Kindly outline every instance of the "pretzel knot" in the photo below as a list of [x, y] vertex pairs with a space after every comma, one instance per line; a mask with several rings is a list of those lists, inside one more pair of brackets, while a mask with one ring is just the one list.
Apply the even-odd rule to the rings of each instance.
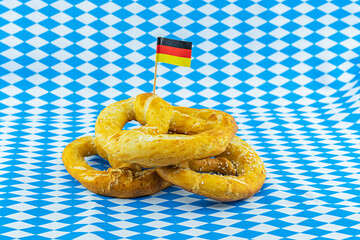
[[[157, 192], [173, 184], [177, 185], [186, 190], [211, 198], [222, 201], [233, 201], [252, 196], [260, 189], [265, 180], [265, 170], [264, 165], [258, 155], [246, 142], [235, 136], [237, 129], [237, 125], [233, 117], [225, 112], [207, 109], [195, 109], [183, 107], [174, 107], [155, 95], [147, 93], [126, 100], [113, 103], [100, 112], [95, 125], [95, 137], [85, 137], [75, 140], [65, 148], [62, 158], [67, 171], [87, 188], [96, 193], [103, 195], [124, 198], [139, 197]], [[98, 155], [108, 160], [111, 166], [107, 171], [98, 171], [90, 167], [85, 160], [85, 156]], [[130, 130], [122, 130], [125, 124], [133, 120], [137, 121], [143, 126]], [[156, 167], [151, 169], [143, 170], [142, 167]]]

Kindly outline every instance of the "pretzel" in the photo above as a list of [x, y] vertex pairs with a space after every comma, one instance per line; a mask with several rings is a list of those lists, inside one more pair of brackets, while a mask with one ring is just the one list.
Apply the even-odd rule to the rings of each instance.
[[[235, 136], [225, 151], [214, 158], [192, 161], [178, 165], [157, 168], [158, 174], [164, 179], [188, 191], [210, 198], [220, 201], [234, 201], [250, 197], [260, 190], [265, 180], [265, 170], [264, 165], [260, 158], [257, 154], [246, 142]], [[212, 172], [216, 174], [206, 173], [199, 173], [195, 171], [204, 172]]]
[[[89, 190], [102, 195], [123, 198], [138, 197], [155, 193], [167, 187], [173, 183], [191, 192], [221, 201], [234, 201], [253, 196], [262, 186], [265, 180], [265, 170], [264, 165], [258, 155], [246, 142], [235, 136], [237, 126], [234, 118], [225, 112], [207, 109], [195, 109], [183, 107], [174, 107], [155, 95], [148, 93], [111, 104], [102, 111], [98, 117], [95, 126], [95, 137], [84, 137], [74, 141], [65, 148], [62, 158], [68, 172]], [[111, 166], [107, 171], [97, 171], [90, 167], [83, 157], [98, 154], [109, 161]], [[132, 130], [122, 130], [125, 124], [133, 120], [138, 121], [142, 126]], [[142, 167], [158, 167], [155, 169], [142, 170]]]
[[[126, 100], [113, 103], [100, 112], [96, 122], [95, 129], [96, 143], [100, 156], [108, 159], [112, 167], [116, 168], [122, 163], [135, 163], [145, 166], [154, 167], [172, 165], [191, 160], [208, 158], [219, 154], [225, 150], [237, 131], [237, 125], [233, 117], [225, 112], [207, 109], [195, 109], [183, 107], [173, 107], [165, 101], [157, 96], [150, 93], [146, 93]], [[142, 126], [136, 129], [128, 130], [121, 130], [128, 121], [137, 120]]]
[[67, 145], [62, 155], [63, 162], [68, 172], [84, 186], [91, 191], [101, 195], [122, 198], [133, 198], [153, 194], [171, 185], [171, 184], [159, 177], [154, 168], [142, 171], [142, 168], [136, 164], [120, 164], [118, 169], [110, 168], [106, 171], [99, 171], [94, 169], [88, 165], [84, 158], [85, 157], [99, 154], [95, 142], [95, 137], [87, 136], [78, 139]]

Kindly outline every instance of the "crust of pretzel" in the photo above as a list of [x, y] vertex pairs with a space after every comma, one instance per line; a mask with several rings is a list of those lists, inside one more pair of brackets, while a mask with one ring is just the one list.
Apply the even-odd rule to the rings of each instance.
[[122, 198], [133, 198], [153, 194], [171, 185], [170, 183], [164, 180], [156, 173], [155, 169], [142, 170], [140, 166], [132, 165], [122, 165], [123, 168], [116, 169], [110, 168], [106, 171], [99, 171], [94, 169], [88, 165], [84, 158], [88, 156], [99, 154], [95, 143], [95, 137], [87, 136], [78, 139], [67, 145], [62, 154], [62, 160], [68, 172], [86, 188], [95, 193], [106, 196]]
[[[109, 159], [111, 166], [116, 168], [120, 163], [136, 163], [144, 166], [155, 167], [172, 165], [195, 159], [201, 159], [211, 157], [219, 154], [225, 150], [237, 131], [237, 125], [233, 117], [225, 112], [207, 109], [195, 109], [183, 107], [173, 107], [165, 101], [157, 96], [146, 92], [130, 99], [113, 103], [104, 109], [98, 116], [95, 126], [96, 143], [101, 156]], [[133, 119], [144, 125], [136, 129], [128, 130], [122, 130], [125, 124]], [[178, 134], [166, 134], [170, 132]]]
[[[260, 158], [257, 154], [246, 142], [235, 136], [225, 151], [214, 158], [202, 160], [203, 162], [198, 163], [193, 161], [189, 162], [186, 166], [182, 165], [162, 167], [157, 168], [158, 174], [164, 179], [186, 190], [206, 197], [225, 202], [238, 200], [251, 197], [260, 190], [265, 180], [266, 174], [264, 165]], [[227, 172], [228, 175], [222, 175], [207, 173], [200, 173], [195, 171], [206, 172], [210, 172], [216, 173]], [[229, 162], [224, 161], [225, 157]], [[218, 168], [223, 170], [216, 170]]]

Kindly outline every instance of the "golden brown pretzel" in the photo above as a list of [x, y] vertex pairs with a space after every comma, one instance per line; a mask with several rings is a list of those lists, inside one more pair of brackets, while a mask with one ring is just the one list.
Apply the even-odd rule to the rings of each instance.
[[[220, 201], [235, 201], [244, 198], [250, 197], [260, 190], [265, 180], [265, 168], [263, 163], [257, 154], [246, 142], [235, 136], [225, 151], [213, 159], [209, 159], [193, 161], [175, 166], [159, 167], [157, 171], [162, 178], [188, 191]], [[207, 173], [199, 173], [194, 171], [221, 173], [227, 173], [227, 176]], [[227, 162], [224, 158], [228, 160]]]
[[[98, 117], [95, 126], [95, 130], [96, 142], [100, 155], [109, 159], [111, 166], [115, 168], [121, 163], [137, 163], [141, 165], [154, 167], [171, 165], [195, 159], [201, 159], [211, 157], [219, 154], [224, 151], [237, 131], [237, 125], [233, 117], [225, 112], [207, 109], [195, 109], [183, 107], [173, 107], [165, 101], [157, 96], [146, 92], [130, 99], [114, 103], [105, 108]], [[136, 120], [144, 126], [131, 130], [121, 130], [125, 124], [132, 120]], [[169, 132], [174, 132], [178, 134], [165, 134]]]
[[117, 169], [109, 168], [108, 171], [98, 171], [89, 166], [83, 157], [99, 154], [95, 143], [95, 137], [87, 136], [76, 140], [66, 146], [65, 150], [63, 151], [62, 160], [68, 172], [84, 186], [88, 189], [96, 193], [101, 195], [122, 198], [130, 198], [148, 195], [155, 193], [171, 185], [171, 184], [159, 177], [154, 168], [142, 171], [141, 167], [135, 164], [126, 164]]

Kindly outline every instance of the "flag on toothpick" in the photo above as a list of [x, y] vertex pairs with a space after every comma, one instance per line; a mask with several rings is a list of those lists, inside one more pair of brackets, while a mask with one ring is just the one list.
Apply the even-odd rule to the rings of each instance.
[[160, 62], [167, 63], [180, 66], [191, 67], [191, 57], [192, 43], [187, 41], [183, 41], [166, 38], [158, 37], [157, 40], [156, 58], [155, 63], [154, 81], [153, 88], [153, 94], [155, 94], [156, 83], [157, 69], [157, 63]]
[[158, 36], [157, 41], [156, 62], [160, 62], [167, 63], [180, 66], [190, 67], [191, 63], [191, 57], [192, 43], [190, 42], [170, 39], [166, 38], [159, 37]]

